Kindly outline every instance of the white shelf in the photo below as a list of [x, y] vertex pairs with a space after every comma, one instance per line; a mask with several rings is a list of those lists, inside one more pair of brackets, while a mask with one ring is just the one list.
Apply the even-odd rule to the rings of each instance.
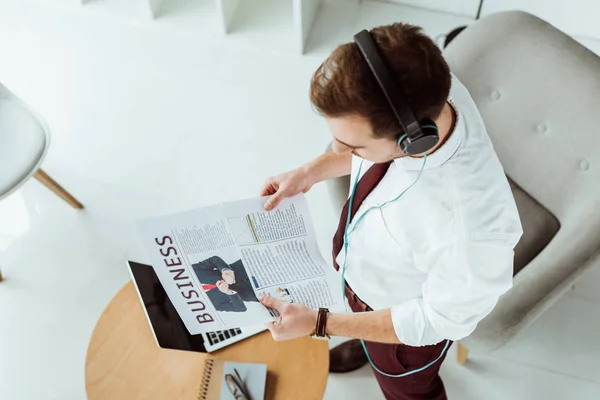
[[293, 12], [293, 0], [242, 0], [235, 9], [228, 25], [228, 40], [249, 48], [255, 48], [275, 52], [287, 52], [294, 51], [294, 44], [298, 42], [294, 41]]
[[323, 0], [311, 28], [304, 46], [304, 53], [312, 54], [321, 56], [327, 55], [334, 49], [341, 44], [346, 43], [352, 40], [356, 23], [359, 17], [359, 13], [362, 5], [358, 0]]
[[403, 22], [423, 27], [426, 34], [435, 39], [446, 34], [454, 28], [471, 23], [473, 19], [469, 17], [455, 15], [396, 4], [391, 4], [378, 1], [365, 1], [331, 0], [323, 2], [314, 23], [310, 37], [305, 48], [308, 53], [323, 56], [328, 54], [339, 45], [353, 40], [353, 35], [363, 29], [370, 29], [377, 26], [386, 25], [396, 22]]
[[[426, 33], [441, 43], [441, 37], [456, 27], [471, 23], [479, 5], [479, 0], [285, 0], [39, 0], [67, 9], [120, 19], [140, 26], [172, 29], [198, 35], [214, 34], [227, 37], [226, 41], [237, 42], [250, 48], [300, 54], [320, 54], [328, 53], [339, 44], [351, 41], [354, 33], [359, 30], [396, 22], [405, 22], [424, 27]], [[600, 38], [600, 25], [593, 23], [594, 13], [584, 10], [598, 10], [598, 0], [573, 0], [569, 2], [549, 2], [545, 0], [484, 0], [482, 15], [512, 9], [520, 9], [538, 15], [568, 33], [578, 37]]]
[[230, 25], [240, 0], [216, 0], [217, 9], [220, 16], [221, 29], [224, 34], [229, 33]]
[[162, 28], [192, 35], [218, 35], [221, 33], [219, 21], [219, 14], [215, 0], [161, 0], [158, 8], [154, 16], [153, 24], [158, 28]]
[[[173, 31], [197, 37], [214, 36], [210, 39], [238, 45], [243, 48], [280, 53], [317, 55], [321, 57], [328, 54], [338, 45], [352, 41], [353, 35], [360, 30], [396, 22], [405, 22], [424, 27], [426, 33], [435, 39], [444, 35], [456, 27], [472, 22], [472, 18], [396, 4], [369, 0], [157, 0], [50, 0], [58, 4], [83, 10], [87, 13], [117, 17], [139, 26], [151, 29]], [[460, 5], [468, 5], [470, 0], [461, 0]], [[83, 7], [74, 5], [83, 2]]]
[[130, 23], [137, 23], [149, 20], [152, 16], [149, 0], [84, 0], [82, 1], [68, 0], [72, 3], [83, 3], [83, 9], [87, 12], [92, 12], [106, 16], [113, 16], [124, 20]]
[[158, 14], [161, 7], [161, 5], [164, 0], [147, 0], [150, 13], [153, 18], [155, 18]]
[[[400, 4], [415, 7], [422, 8], [438, 12], [441, 11], [456, 15], [464, 16], [475, 19], [479, 5], [479, 0], [450, 0], [452, 1], [444, 0], [387, 0], [387, 2]], [[487, 0], [492, 1], [494, 0]]]
[[221, 31], [227, 34], [237, 34], [242, 32], [253, 37], [265, 46], [271, 46], [276, 51], [285, 50], [303, 54], [305, 45], [322, 0], [216, 0], [217, 8], [220, 15]]
[[366, 1], [361, 4], [359, 16], [355, 26], [355, 31], [363, 29], [369, 29], [377, 26], [390, 24], [396, 22], [403, 22], [422, 27], [427, 35], [434, 39], [438, 37], [446, 34], [456, 27], [466, 25], [473, 22], [473, 18], [406, 6], [394, 4], [388, 4], [375, 1]]
[[81, 6], [81, 5], [90, 0], [46, 0], [50, 3], [53, 3], [58, 6], [61, 7]]
[[298, 53], [303, 54], [307, 40], [310, 34], [313, 24], [322, 2], [321, 0], [293, 0], [294, 33]]

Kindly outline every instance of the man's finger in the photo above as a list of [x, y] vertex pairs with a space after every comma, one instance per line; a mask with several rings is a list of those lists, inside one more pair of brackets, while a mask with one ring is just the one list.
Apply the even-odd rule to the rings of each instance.
[[270, 179], [266, 181], [261, 190], [259, 196], [265, 196], [273, 194], [278, 190], [274, 187], [272, 180], [271, 181]]
[[261, 295], [259, 299], [262, 304], [269, 308], [271, 308], [281, 312], [282, 311], [281, 309], [284, 304], [283, 302], [279, 300], [274, 298], [275, 297]]
[[267, 329], [273, 334], [275, 330], [275, 323], [273, 322], [268, 322], [264, 324]]
[[272, 195], [270, 199], [265, 203], [265, 208], [267, 211], [271, 210], [277, 206], [284, 196], [281, 192], [282, 191], [277, 191], [276, 193]]
[[280, 325], [276, 322], [271, 322], [269, 323], [265, 323], [265, 325], [270, 332], [272, 336], [275, 341], [279, 341], [281, 340], [280, 329]]

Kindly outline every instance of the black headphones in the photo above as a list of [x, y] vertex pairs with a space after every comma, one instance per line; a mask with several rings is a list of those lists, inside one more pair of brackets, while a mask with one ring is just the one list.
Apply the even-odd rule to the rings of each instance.
[[405, 100], [403, 93], [399, 84], [392, 74], [392, 72], [381, 56], [379, 49], [368, 30], [364, 30], [354, 35], [354, 40], [375, 77], [402, 129], [401, 133], [399, 134], [398, 145], [405, 154], [410, 155], [415, 155], [427, 152], [437, 144], [439, 139], [438, 128], [433, 120], [426, 118], [418, 122]]

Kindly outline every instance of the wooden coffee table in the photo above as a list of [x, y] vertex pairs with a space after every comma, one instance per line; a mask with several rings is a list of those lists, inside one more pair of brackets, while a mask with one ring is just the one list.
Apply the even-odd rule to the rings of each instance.
[[[94, 330], [88, 347], [85, 376], [88, 400], [152, 399], [163, 400], [179, 399], [196, 400], [207, 354], [158, 348], [152, 335], [134, 287], [131, 281], [121, 289], [102, 314]], [[212, 354], [216, 358], [232, 361], [266, 363], [268, 371], [266, 398], [279, 400], [288, 399], [322, 399], [326, 385], [329, 363], [327, 343], [307, 338], [275, 343], [268, 332], [264, 332]]]

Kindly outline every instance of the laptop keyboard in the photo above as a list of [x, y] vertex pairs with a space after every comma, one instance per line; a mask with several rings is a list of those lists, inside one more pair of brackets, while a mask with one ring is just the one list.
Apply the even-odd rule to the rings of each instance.
[[224, 340], [229, 339], [238, 335], [242, 333], [240, 328], [231, 329], [220, 331], [208, 332], [206, 335], [210, 344], [214, 345]]

